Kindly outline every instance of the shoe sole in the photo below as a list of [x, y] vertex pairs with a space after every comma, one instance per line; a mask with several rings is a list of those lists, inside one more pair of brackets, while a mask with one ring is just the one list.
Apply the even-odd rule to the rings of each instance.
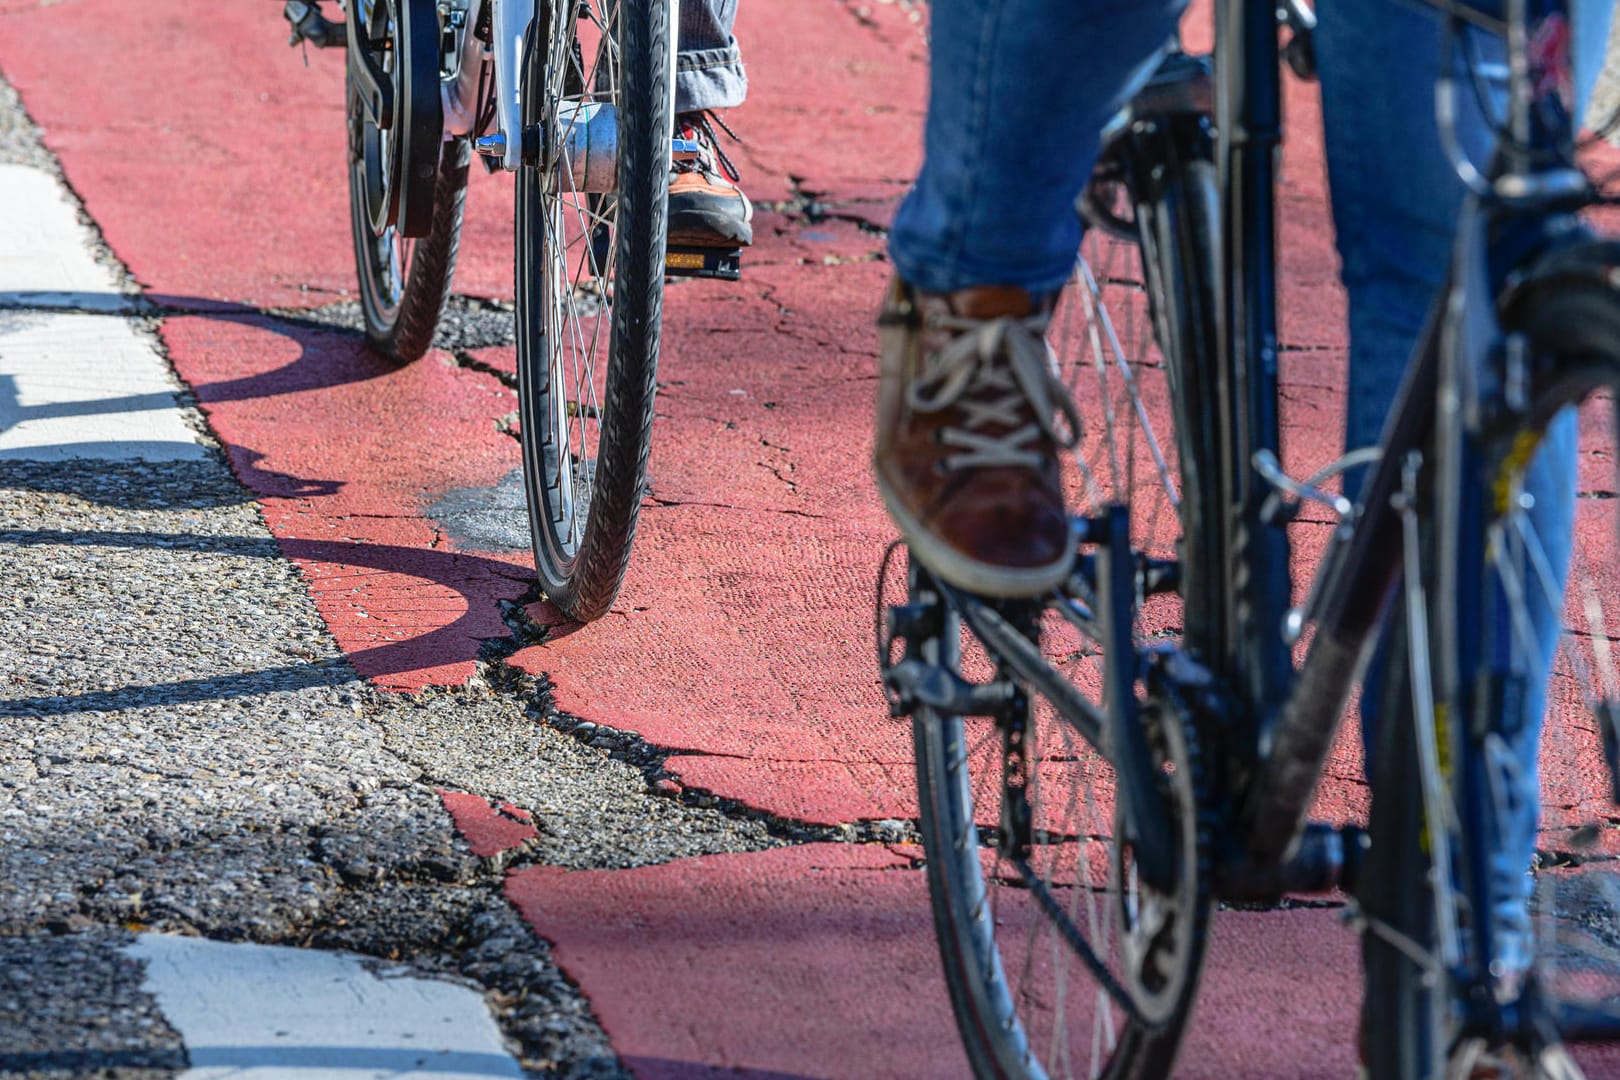
[[1068, 580], [1075, 562], [1076, 547], [1071, 526], [1071, 540], [1063, 559], [1043, 567], [1010, 569], [970, 559], [941, 543], [917, 521], [895, 495], [882, 473], [877, 471], [877, 481], [880, 494], [890, 515], [912, 553], [925, 568], [951, 586], [976, 595], [1002, 599], [1031, 599], [1054, 590]]
[[738, 199], [694, 194], [670, 198], [667, 215], [667, 228], [670, 242], [702, 246], [750, 246], [752, 241], [752, 206], [744, 201], [744, 216], [739, 218], [735, 212]]
[[667, 243], [700, 247], [731, 248], [751, 246], [752, 240], [751, 226], [744, 224], [739, 228], [734, 221], [725, 222], [722, 227], [706, 220], [685, 220], [678, 222], [672, 220], [667, 235]]

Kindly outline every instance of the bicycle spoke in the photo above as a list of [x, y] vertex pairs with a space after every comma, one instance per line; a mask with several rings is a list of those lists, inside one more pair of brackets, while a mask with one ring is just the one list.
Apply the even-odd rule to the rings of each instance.
[[[1172, 506], [1178, 505], [1179, 501], [1166, 459], [1159, 442], [1154, 433], [1124, 349], [1116, 332], [1109, 312], [1101, 302], [1101, 291], [1088, 265], [1082, 259], [1079, 265], [1085, 287], [1082, 295], [1086, 298], [1089, 312], [1095, 310], [1095, 321], [1100, 327], [1102, 334], [1093, 334], [1093, 347], [1099, 363], [1103, 362], [1100, 349], [1100, 336], [1106, 335], [1114, 365], [1129, 395], [1133, 413], [1140, 424], [1162, 484]], [[1147, 337], [1143, 334], [1141, 347], [1145, 350]]]

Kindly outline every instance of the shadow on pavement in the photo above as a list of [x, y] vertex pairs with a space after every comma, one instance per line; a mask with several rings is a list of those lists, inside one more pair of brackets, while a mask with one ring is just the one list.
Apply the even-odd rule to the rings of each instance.
[[226, 674], [210, 678], [65, 697], [49, 696], [0, 702], [0, 712], [127, 708], [144, 702], [129, 700], [126, 695], [137, 694], [166, 702], [235, 697], [267, 691], [265, 680], [278, 675], [294, 675], [293, 686], [324, 685], [349, 681], [355, 672], [368, 679], [418, 670], [426, 664], [443, 665], [478, 659], [488, 626], [491, 595], [469, 587], [497, 579], [516, 591], [532, 582], [532, 575], [508, 562], [458, 552], [356, 542], [240, 537], [222, 538], [195, 534], [12, 529], [0, 529], [0, 544], [37, 545], [85, 545], [162, 550], [190, 550], [259, 558], [274, 557], [327, 564], [347, 569], [394, 573], [427, 581], [458, 593], [464, 602], [462, 614], [452, 622], [415, 636], [351, 652], [347, 659], [354, 672], [319, 673], [314, 666], [297, 665], [265, 672]]

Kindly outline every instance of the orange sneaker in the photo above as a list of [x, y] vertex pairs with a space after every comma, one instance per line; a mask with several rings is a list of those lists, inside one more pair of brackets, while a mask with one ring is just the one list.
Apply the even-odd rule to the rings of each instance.
[[677, 137], [692, 147], [674, 154], [668, 201], [668, 241], [671, 245], [710, 248], [735, 248], [752, 244], [752, 205], [738, 185], [739, 173], [718, 145], [711, 120], [735, 140], [735, 134], [712, 112], [682, 113], [676, 120]]

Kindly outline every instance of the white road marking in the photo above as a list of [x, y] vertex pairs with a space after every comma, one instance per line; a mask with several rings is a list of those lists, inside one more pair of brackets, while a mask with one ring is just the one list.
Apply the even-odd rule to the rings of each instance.
[[353, 955], [281, 947], [222, 943], [171, 935], [143, 934], [125, 951], [147, 964], [145, 987], [183, 1041], [191, 1066], [179, 1080], [369, 1080], [406, 1075], [424, 1080], [483, 1080], [524, 1075], [505, 1047], [481, 994], [453, 983], [400, 975], [380, 977]]
[[120, 294], [114, 274], [92, 256], [89, 231], [79, 223], [74, 206], [56, 179], [42, 170], [20, 165], [0, 165], [0, 278], [0, 459], [61, 460], [81, 458], [168, 460], [201, 458], [204, 454], [175, 397], [179, 387], [161, 356], [130, 320], [117, 314], [130, 310], [130, 299]]

